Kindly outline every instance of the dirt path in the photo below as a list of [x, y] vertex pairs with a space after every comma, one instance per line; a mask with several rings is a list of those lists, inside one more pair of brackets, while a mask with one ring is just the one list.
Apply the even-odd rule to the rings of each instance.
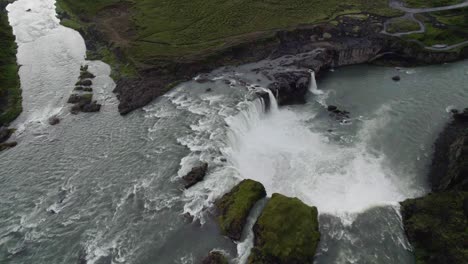
[[[405, 12], [405, 15], [387, 20], [384, 24], [384, 28], [382, 31], [383, 34], [399, 37], [412, 34], [425, 33], [426, 31], [426, 27], [423, 22], [422, 22], [415, 17], [415, 14], [427, 13], [432, 12], [451, 10], [461, 8], [468, 7], [468, 0], [464, 2], [459, 4], [441, 7], [429, 8], [409, 8], [404, 6], [404, 3], [399, 0], [390, 0], [389, 4], [391, 8], [397, 9]], [[397, 19], [407, 19], [415, 22], [419, 24], [420, 28], [419, 30], [411, 31], [408, 32], [390, 33], [387, 30], [389, 24]], [[425, 46], [422, 42], [417, 42], [425, 47], [425, 49], [437, 51], [444, 51], [449, 50], [466, 45], [468, 44], [468, 40], [463, 42], [449, 46], [433, 47]]]

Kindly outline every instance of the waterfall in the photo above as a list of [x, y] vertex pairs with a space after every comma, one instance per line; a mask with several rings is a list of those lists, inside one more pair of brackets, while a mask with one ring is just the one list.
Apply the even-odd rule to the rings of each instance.
[[311, 80], [310, 82], [309, 91], [315, 95], [322, 95], [323, 93], [323, 91], [319, 90], [318, 89], [315, 76], [315, 72], [311, 70], [310, 72], [311, 74]]

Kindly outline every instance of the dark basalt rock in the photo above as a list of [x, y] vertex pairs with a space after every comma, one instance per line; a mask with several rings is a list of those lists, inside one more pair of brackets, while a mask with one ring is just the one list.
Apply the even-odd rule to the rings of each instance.
[[73, 94], [69, 97], [68, 102], [69, 103], [74, 104], [78, 104], [83, 105], [91, 103], [92, 99], [92, 94]]
[[403, 222], [407, 236], [414, 248], [416, 257], [416, 263], [439, 264], [464, 264], [468, 258], [468, 231], [468, 219], [464, 209], [464, 204], [468, 197], [468, 192], [448, 191], [436, 193], [421, 198], [413, 199], [409, 199], [401, 203], [401, 207]]
[[244, 228], [249, 214], [255, 203], [266, 196], [266, 192], [264, 187], [261, 183], [251, 180], [244, 180], [226, 194], [215, 203], [217, 214], [217, 219], [223, 234], [234, 240], [240, 240]]
[[213, 251], [209, 253], [209, 254], [206, 258], [202, 260], [202, 264], [228, 264], [228, 260], [226, 258], [221, 252], [217, 251]]
[[265, 111], [269, 111], [270, 109], [271, 104], [270, 97], [269, 93], [265, 91], [258, 91], [260, 92], [256, 92], [257, 96], [263, 101], [265, 109]]
[[279, 105], [301, 104], [305, 102], [305, 96], [309, 88], [310, 82], [311, 77], [309, 72], [305, 71], [293, 71], [289, 72], [278, 73], [273, 75], [275, 81], [267, 87], [273, 92], [273, 93], [277, 99]]
[[80, 80], [74, 85], [79, 86], [91, 86], [93, 84], [91, 80]]
[[468, 258], [468, 231], [468, 183], [468, 122], [466, 122], [466, 110], [462, 113], [454, 110], [452, 113], [454, 118], [439, 135], [436, 141], [434, 154], [429, 174], [429, 178], [433, 192], [427, 196], [415, 199], [409, 199], [401, 203], [401, 208], [405, 230], [409, 240], [415, 249], [416, 263], [430, 263], [438, 264], [465, 263]]
[[286, 264], [312, 263], [320, 238], [318, 218], [318, 212], [316, 207], [311, 207], [305, 204], [297, 198], [291, 198], [278, 194], [273, 194], [253, 227], [254, 237], [254, 246], [248, 260], [248, 264], [267, 264], [265, 263]]
[[86, 70], [87, 71], [83, 71], [80, 73], [80, 77], [78, 78], [83, 79], [91, 79], [95, 78], [95, 75], [91, 73]]
[[191, 187], [204, 179], [205, 176], [208, 168], [208, 164], [206, 163], [205, 163], [200, 166], [192, 168], [192, 169], [188, 174], [183, 177], [183, 179], [185, 182], [185, 188], [187, 189]]
[[393, 76], [392, 79], [394, 81], [400, 81], [401, 79], [401, 77], [399, 76]]
[[49, 124], [53, 126], [58, 124], [60, 123], [60, 119], [56, 116], [53, 116], [48, 119]]
[[7, 149], [12, 148], [16, 146], [17, 146], [18, 143], [16, 142], [9, 142], [5, 143], [0, 143], [0, 151], [6, 150]]
[[458, 110], [453, 110], [453, 116], [455, 120], [463, 122], [467, 122], [468, 120], [468, 108], [465, 108], [463, 112], [459, 112]]
[[466, 109], [461, 113], [458, 112], [453, 115], [454, 119], [447, 125], [442, 133], [438, 137], [435, 144], [435, 149], [430, 171], [429, 177], [433, 191], [441, 191], [457, 189], [458, 190], [468, 190], [468, 123], [466, 119], [468, 112]]
[[81, 111], [84, 112], [99, 112], [102, 106], [95, 101], [92, 102], [81, 106], [80, 107]]
[[11, 135], [14, 131], [15, 130], [4, 127], [0, 127], [0, 143], [4, 142], [9, 139]]
[[337, 106], [331, 105], [330, 104], [327, 108], [327, 109], [331, 114], [331, 115], [335, 117], [335, 119], [339, 121], [343, 121], [345, 119], [349, 119], [350, 117], [350, 112], [349, 112], [345, 110], [340, 110]]

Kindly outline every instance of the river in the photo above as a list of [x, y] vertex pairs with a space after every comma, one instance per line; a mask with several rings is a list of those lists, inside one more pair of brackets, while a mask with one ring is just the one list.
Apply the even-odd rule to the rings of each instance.
[[[54, 0], [19, 0], [8, 7], [11, 23], [17, 38], [24, 111], [14, 124], [19, 129], [13, 137], [20, 143], [16, 148], [0, 153], [0, 263], [162, 263], [196, 263], [213, 248], [223, 250], [235, 264], [244, 262], [252, 243], [252, 234], [248, 229], [238, 245], [221, 236], [210, 212], [212, 203], [242, 179], [249, 178], [263, 182], [269, 195], [275, 192], [298, 197], [307, 203], [319, 207], [322, 238], [315, 263], [413, 263], [412, 253], [401, 226], [398, 202], [428, 192], [426, 176], [435, 138], [449, 118], [447, 108], [467, 106], [468, 62], [407, 69], [399, 69], [361, 65], [343, 68], [327, 73], [317, 86], [322, 92], [309, 93], [306, 104], [278, 108], [273, 101], [268, 112], [254, 93], [269, 81], [251, 70], [271, 62], [266, 61], [234, 68], [223, 68], [206, 75], [213, 82], [201, 83], [193, 81], [182, 84], [142, 109], [123, 117], [118, 114], [109, 66], [99, 61], [85, 61], [85, 43], [77, 32], [60, 25], [55, 13]], [[78, 78], [80, 66], [86, 64], [96, 77], [93, 85], [95, 96], [103, 106], [101, 113], [70, 115], [66, 101]], [[201, 161], [209, 163], [209, 171], [204, 181], [185, 191], [179, 178]], [[345, 122], [329, 115], [326, 105], [335, 105], [352, 113]], [[62, 119], [58, 126], [50, 126], [46, 120], [55, 114]], [[390, 80], [396, 74], [403, 76], [400, 82]]]

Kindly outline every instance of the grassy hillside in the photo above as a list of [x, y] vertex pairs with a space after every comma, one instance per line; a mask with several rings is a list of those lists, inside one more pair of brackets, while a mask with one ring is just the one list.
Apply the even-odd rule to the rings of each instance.
[[452, 5], [462, 3], [466, 0], [404, 0], [406, 6], [415, 8], [420, 7], [438, 7]]
[[12, 29], [9, 24], [5, 8], [8, 3], [7, 1], [1, 0], [0, 3], [0, 79], [0, 126], [8, 124], [18, 116], [22, 110], [21, 103], [21, 93], [18, 72], [18, 67], [16, 63], [16, 48], [15, 39], [12, 33]]
[[340, 14], [351, 13], [369, 12], [385, 16], [396, 16], [399, 12], [389, 8], [387, 0], [352, 0], [348, 1], [332, 0], [327, 1], [315, 0], [230, 0], [180, 0], [176, 1], [158, 0], [130, 0], [126, 1], [112, 0], [59, 0], [59, 8], [80, 17], [72, 17], [64, 23], [85, 26], [99, 24], [99, 28], [104, 30], [107, 36], [115, 45], [124, 49], [128, 55], [138, 63], [149, 64], [156, 60], [165, 59], [171, 60], [188, 59], [233, 45], [247, 39], [261, 37], [276, 29], [282, 29], [296, 26], [302, 24], [311, 24], [329, 20]]

